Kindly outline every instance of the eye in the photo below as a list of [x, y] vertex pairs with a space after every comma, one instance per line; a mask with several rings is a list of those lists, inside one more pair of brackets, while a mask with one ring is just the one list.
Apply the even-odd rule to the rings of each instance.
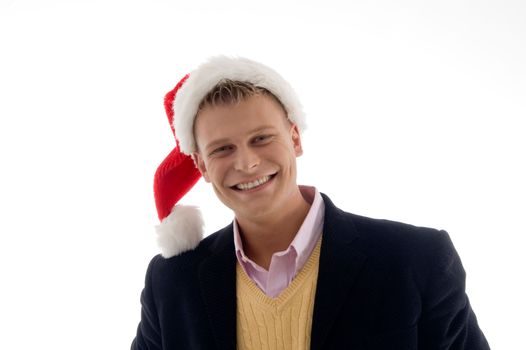
[[226, 153], [233, 149], [233, 146], [229, 145], [226, 145], [219, 147], [213, 150], [212, 151], [209, 155], [209, 156], [216, 155], [221, 155]]
[[253, 138], [252, 142], [256, 144], [260, 144], [265, 143], [271, 139], [271, 135], [259, 135]]

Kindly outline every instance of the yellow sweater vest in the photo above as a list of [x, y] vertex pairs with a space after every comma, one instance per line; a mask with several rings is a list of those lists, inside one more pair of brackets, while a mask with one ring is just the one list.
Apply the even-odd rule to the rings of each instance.
[[288, 350], [301, 350], [310, 348], [313, 308], [317, 281], [321, 240], [320, 239], [307, 262], [290, 284], [277, 298], [271, 298], [264, 294], [246, 274], [238, 262], [236, 270], [237, 280], [236, 284], [237, 294], [237, 350], [275, 350], [279, 349]]

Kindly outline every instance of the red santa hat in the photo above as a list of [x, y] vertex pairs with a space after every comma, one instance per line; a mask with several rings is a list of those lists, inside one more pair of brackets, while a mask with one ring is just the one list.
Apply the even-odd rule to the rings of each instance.
[[219, 56], [210, 59], [179, 81], [175, 88], [166, 94], [164, 102], [165, 108], [172, 131], [176, 140], [176, 146], [158, 167], [154, 179], [154, 195], [159, 218], [162, 222], [156, 227], [158, 242], [163, 257], [168, 258], [178, 255], [197, 246], [203, 237], [203, 221], [200, 212], [196, 207], [179, 205], [179, 201], [197, 182], [201, 176], [190, 155], [197, 150], [193, 132], [193, 125], [200, 104], [204, 97], [221, 81], [230, 80], [248, 82], [258, 87], [266, 89], [279, 99], [285, 108], [289, 120], [293, 123], [297, 124], [300, 131], [304, 130], [306, 126], [304, 113], [300, 102], [294, 90], [276, 71], [260, 63], [248, 59]]

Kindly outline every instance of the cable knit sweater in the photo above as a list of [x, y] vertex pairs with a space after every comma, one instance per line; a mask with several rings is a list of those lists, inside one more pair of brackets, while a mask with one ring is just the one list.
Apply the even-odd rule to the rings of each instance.
[[237, 299], [237, 342], [239, 350], [248, 350], [309, 349], [312, 323], [312, 318], [320, 252], [321, 240], [319, 240], [314, 250], [302, 269], [287, 288], [276, 298], [269, 297], [262, 292], [252, 280], [248, 277], [238, 263], [236, 269], [237, 285], [236, 289]]

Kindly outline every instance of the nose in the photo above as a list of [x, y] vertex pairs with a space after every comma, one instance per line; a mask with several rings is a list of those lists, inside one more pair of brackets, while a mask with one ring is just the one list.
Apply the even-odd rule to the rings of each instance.
[[234, 164], [235, 170], [239, 171], [250, 172], [255, 170], [260, 163], [260, 158], [256, 151], [248, 147], [239, 147], [236, 153], [235, 166]]

